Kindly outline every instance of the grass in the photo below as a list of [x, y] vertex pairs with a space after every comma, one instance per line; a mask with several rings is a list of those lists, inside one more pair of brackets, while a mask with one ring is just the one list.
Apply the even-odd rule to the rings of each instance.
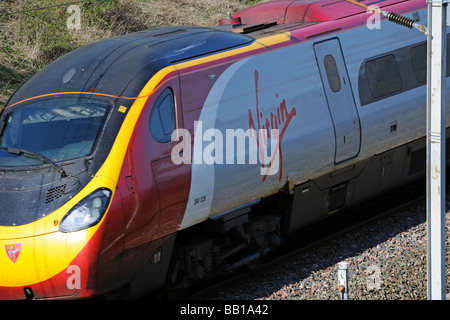
[[218, 20], [244, 8], [262, 1], [263, 0], [85, 0], [75, 4], [80, 9], [79, 13], [81, 30], [68, 29], [68, 19], [72, 23], [77, 16], [75, 11], [68, 11], [69, 4], [78, 0], [1, 0], [0, 5], [0, 107], [4, 105], [9, 97], [24, 81], [60, 56], [78, 47], [102, 39], [154, 27], [168, 25], [193, 25], [211, 27], [218, 25]]

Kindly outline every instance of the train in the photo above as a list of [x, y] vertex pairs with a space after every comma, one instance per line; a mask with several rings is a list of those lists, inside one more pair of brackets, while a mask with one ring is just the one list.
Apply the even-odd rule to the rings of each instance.
[[[277, 0], [254, 5], [220, 21], [217, 28], [186, 26], [153, 28], [92, 43], [64, 55], [30, 78], [11, 96], [0, 115], [0, 299], [77, 299], [111, 297], [134, 297], [168, 288], [180, 290], [255, 263], [263, 256], [277, 248], [286, 236], [314, 222], [423, 177], [426, 165], [426, 118], [427, 38], [423, 33], [405, 28], [344, 0]], [[374, 5], [421, 23], [427, 24], [427, 3], [423, 0], [381, 0]]]

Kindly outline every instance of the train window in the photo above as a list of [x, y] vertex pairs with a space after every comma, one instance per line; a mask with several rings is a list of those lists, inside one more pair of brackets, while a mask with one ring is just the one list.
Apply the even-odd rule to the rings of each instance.
[[337, 92], [341, 90], [341, 85], [340, 78], [335, 59], [332, 55], [326, 55], [324, 58], [324, 64], [329, 84], [330, 87], [333, 92]]
[[395, 55], [391, 54], [375, 59], [366, 62], [365, 67], [370, 90], [374, 98], [378, 98], [395, 92], [401, 90], [402, 86], [401, 76], [399, 70]]
[[174, 97], [173, 92], [171, 88], [167, 88], [158, 98], [153, 108], [150, 118], [150, 130], [152, 135], [156, 141], [163, 143], [171, 141], [171, 137], [172, 133], [176, 128], [175, 106], [174, 101]]
[[427, 47], [426, 43], [421, 45], [417, 46], [411, 48], [410, 55], [411, 53], [411, 59], [413, 66], [416, 78], [418, 82], [422, 83], [426, 82], [427, 72], [427, 60], [426, 56], [427, 52]]
[[109, 109], [109, 105], [104, 101], [80, 97], [78, 98], [59, 98], [47, 99], [30, 103], [11, 111], [7, 116], [7, 122], [0, 139], [0, 146], [6, 148], [23, 149], [31, 151], [39, 155], [30, 156], [23, 153], [13, 154], [3, 152], [0, 156], [0, 164], [9, 166], [33, 165], [42, 163], [39, 154], [55, 162], [65, 161], [87, 156], [93, 152], [96, 141], [106, 120]]

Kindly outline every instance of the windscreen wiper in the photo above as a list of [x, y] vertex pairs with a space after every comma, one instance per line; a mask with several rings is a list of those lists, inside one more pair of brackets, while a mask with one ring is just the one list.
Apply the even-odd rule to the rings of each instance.
[[29, 150], [21, 148], [1, 147], [0, 145], [0, 150], [5, 150], [10, 153], [15, 155], [19, 155], [22, 154], [26, 156], [28, 156], [39, 159], [40, 160], [45, 163], [50, 164], [54, 169], [60, 173], [63, 178], [67, 177], [67, 175], [64, 169], [51, 160], [45, 156], [39, 153]]

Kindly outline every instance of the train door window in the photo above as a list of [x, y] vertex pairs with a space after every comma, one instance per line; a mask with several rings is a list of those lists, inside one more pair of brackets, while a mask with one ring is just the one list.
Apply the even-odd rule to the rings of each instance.
[[337, 92], [341, 90], [341, 85], [340, 78], [335, 59], [332, 55], [326, 55], [324, 58], [324, 64], [329, 84], [330, 87], [333, 92]]
[[401, 76], [397, 62], [395, 56], [392, 54], [390, 54], [385, 56], [371, 60], [366, 62], [365, 67], [367, 75], [370, 90], [374, 98], [378, 98], [395, 92], [401, 90], [402, 86]]
[[426, 58], [427, 51], [427, 47], [426, 43], [423, 44], [418, 46], [412, 47], [410, 53], [411, 55], [411, 59], [413, 66], [416, 78], [419, 83], [423, 83], [426, 82], [427, 72], [427, 56]]
[[171, 88], [167, 88], [158, 98], [153, 108], [150, 118], [150, 130], [152, 135], [156, 141], [163, 143], [171, 141], [172, 132], [176, 129], [175, 105], [173, 92]]

